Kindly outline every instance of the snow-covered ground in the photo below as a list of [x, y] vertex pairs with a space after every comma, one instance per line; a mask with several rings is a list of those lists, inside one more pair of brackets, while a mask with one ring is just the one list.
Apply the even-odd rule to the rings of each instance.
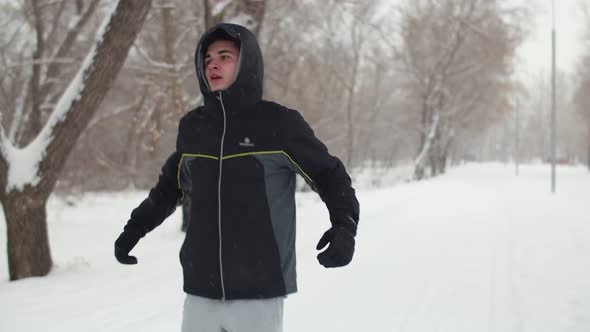
[[[329, 224], [326, 209], [314, 193], [298, 194], [298, 261], [299, 293], [289, 296], [285, 304], [285, 332], [299, 331], [492, 332], [590, 331], [590, 172], [581, 167], [559, 167], [557, 175], [557, 194], [550, 194], [549, 166], [543, 165], [522, 166], [520, 176], [516, 177], [512, 166], [496, 164], [470, 164], [449, 170], [445, 176], [417, 183], [402, 183], [384, 188], [360, 190], [361, 218], [355, 258], [351, 266], [327, 271], [316, 262], [315, 244]], [[136, 266], [124, 266], [117, 263], [112, 254], [113, 243], [133, 207], [141, 201], [145, 193], [89, 194], [78, 200], [52, 199], [48, 207], [50, 238], [55, 267], [49, 276], [8, 283], [6, 254], [0, 255], [0, 332], [48, 331], [179, 331], [183, 298], [178, 250], [183, 239], [178, 212], [143, 240], [134, 251], [140, 262]], [[0, 220], [0, 247], [6, 248], [5, 223]]]

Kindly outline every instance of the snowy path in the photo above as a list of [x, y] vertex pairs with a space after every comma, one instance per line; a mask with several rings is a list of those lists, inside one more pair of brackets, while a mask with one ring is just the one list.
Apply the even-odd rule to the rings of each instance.
[[[590, 331], [590, 173], [582, 168], [558, 168], [558, 195], [549, 194], [549, 168], [545, 166], [528, 166], [521, 169], [521, 176], [515, 178], [512, 167], [493, 164], [464, 166], [450, 171], [446, 176], [419, 183], [404, 184], [385, 189], [360, 191], [361, 221], [355, 259], [350, 267], [326, 271], [315, 261], [315, 244], [328, 225], [326, 207], [311, 193], [298, 195], [298, 264], [299, 292], [285, 300], [285, 332], [297, 331], [498, 332]], [[182, 301], [180, 265], [176, 256], [183, 237], [178, 231], [179, 213], [143, 240], [135, 251], [141, 264], [133, 267], [120, 266], [111, 256], [112, 243], [132, 207], [141, 199], [142, 194], [114, 194], [113, 196], [89, 195], [72, 207], [59, 200], [52, 200], [49, 213], [52, 250], [58, 268], [47, 278], [7, 282], [6, 256], [0, 256], [0, 331], [179, 331]], [[0, 246], [5, 247], [5, 224], [0, 222]]]

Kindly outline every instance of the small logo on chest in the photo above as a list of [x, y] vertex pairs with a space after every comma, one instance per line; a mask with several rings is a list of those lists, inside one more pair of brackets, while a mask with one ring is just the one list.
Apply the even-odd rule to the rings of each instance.
[[239, 142], [239, 146], [248, 147], [253, 147], [256, 145], [247, 137], [246, 137], [243, 139], [244, 140]]

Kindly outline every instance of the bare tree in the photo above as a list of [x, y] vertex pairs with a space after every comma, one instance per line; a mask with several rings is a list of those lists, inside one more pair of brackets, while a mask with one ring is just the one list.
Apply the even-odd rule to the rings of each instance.
[[[578, 68], [580, 68], [579, 75], [579, 82], [575, 93], [574, 100], [577, 112], [582, 118], [586, 126], [586, 159], [588, 168], [590, 171], [590, 94], [588, 93], [590, 90], [590, 24], [587, 23], [585, 29], [586, 36], [584, 41], [585, 51]], [[586, 19], [586, 23], [590, 18], [590, 6], [585, 2], [580, 2], [580, 6], [584, 16]]]
[[221, 0], [203, 0], [204, 7], [205, 23], [206, 27], [211, 27], [221, 22], [230, 22], [240, 24], [246, 26], [257, 35], [258, 35], [262, 27], [266, 9], [266, 0], [247, 0], [243, 1]]
[[[380, 39], [379, 24], [388, 17], [382, 14], [384, 7], [380, 1], [369, 2], [354, 0], [342, 1], [308, 2], [274, 2], [267, 16], [272, 28], [263, 31], [262, 37], [268, 81], [266, 92], [275, 99], [301, 111], [317, 133], [335, 153], [342, 156], [347, 167], [358, 167], [370, 151], [379, 151], [384, 144], [382, 140], [368, 140], [366, 136], [381, 137], [372, 126], [380, 120], [379, 115], [391, 100], [392, 92], [397, 77], [391, 70], [391, 56], [385, 56], [387, 49]], [[382, 132], [390, 132], [391, 126], [382, 122], [379, 127]], [[322, 14], [330, 11], [329, 17]]]
[[[415, 99], [421, 119], [418, 128], [420, 143], [415, 163], [414, 178], [419, 180], [426, 176], [425, 169], [430, 166], [432, 176], [444, 172], [452, 144], [459, 130], [470, 122], [489, 123], [491, 110], [502, 112], [507, 109], [507, 93], [510, 89], [509, 76], [511, 72], [511, 61], [515, 46], [520, 40], [517, 28], [502, 18], [498, 1], [466, 0], [424, 0], [414, 2], [406, 7], [401, 7], [401, 44], [397, 51], [397, 55], [410, 79], [407, 87]], [[484, 115], [483, 119], [477, 115]]]
[[[106, 102], [102, 105], [99, 114], [94, 118], [68, 166], [70, 170], [66, 185], [76, 180], [85, 190], [124, 189], [144, 188], [151, 184], [163, 160], [173, 149], [178, 121], [183, 114], [200, 102], [195, 76], [193, 56], [196, 41], [203, 28], [202, 10], [198, 5], [195, 9], [193, 1], [157, 1], [154, 6], [132, 48], [128, 59]], [[117, 181], [94, 181], [87, 174], [104, 174]], [[84, 160], [93, 159], [94, 168], [89, 168]], [[96, 142], [100, 142], [106, 148], [96, 149]]]
[[581, 116], [586, 127], [586, 159], [588, 168], [590, 171], [590, 94], [587, 92], [590, 91], [590, 55], [588, 55], [583, 58], [582, 64], [581, 79], [577, 89], [574, 102], [577, 110], [577, 113]]
[[[59, 180], [62, 191], [144, 189], [152, 185], [162, 162], [174, 148], [178, 121], [187, 111], [201, 104], [201, 100], [194, 65], [194, 51], [199, 37], [209, 27], [206, 23], [208, 17], [215, 17], [216, 22], [235, 22], [248, 25], [252, 23], [247, 17], [256, 17], [265, 1], [238, 2], [226, 1], [197, 1], [187, 0], [177, 1], [159, 0], [154, 3], [154, 7], [147, 19], [131, 50], [130, 55], [108, 97], [86, 131], [67, 166], [69, 172]], [[234, 16], [236, 8], [245, 5], [247, 12]], [[248, 26], [256, 31], [258, 25], [253, 24]], [[187, 198], [184, 208], [188, 207], [190, 203]]]
[[[10, 280], [14, 280], [31, 276], [44, 276], [50, 271], [52, 264], [47, 234], [46, 211], [46, 202], [54, 187], [66, 160], [77, 140], [88, 123], [112, 84], [127, 56], [128, 51], [142, 26], [151, 6], [151, 1], [137, 0], [119, 1], [110, 14], [106, 17], [98, 31], [96, 39], [78, 71], [59, 97], [42, 129], [38, 124], [39, 111], [43, 104], [42, 72], [40, 67], [46, 57], [52, 59], [51, 55], [44, 55], [46, 36], [51, 37], [42, 23], [42, 10], [37, 0], [26, 4], [32, 6], [33, 20], [37, 38], [32, 58], [33, 66], [28, 92], [32, 96], [29, 104], [33, 111], [29, 116], [35, 120], [11, 121], [14, 126], [27, 126], [21, 131], [28, 144], [23, 147], [19, 147], [18, 141], [10, 140], [2, 125], [0, 128], [0, 197], [7, 221], [7, 236]], [[31, 126], [38, 131], [32, 135]], [[8, 133], [20, 131], [10, 128]], [[74, 23], [72, 30], [77, 29], [78, 25]], [[50, 67], [43, 71], [48, 74]]]

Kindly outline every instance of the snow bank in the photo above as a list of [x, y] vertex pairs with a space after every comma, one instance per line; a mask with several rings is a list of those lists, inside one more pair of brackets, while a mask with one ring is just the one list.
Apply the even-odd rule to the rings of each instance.
[[[525, 332], [590, 331], [590, 218], [588, 214], [588, 198], [590, 194], [590, 173], [582, 167], [558, 167], [557, 194], [550, 194], [550, 168], [545, 165], [521, 166], [519, 177], [514, 176], [514, 166], [499, 164], [471, 164], [449, 170], [446, 176], [416, 183], [399, 183], [392, 187], [358, 191], [361, 204], [361, 216], [355, 258], [349, 267], [326, 270], [317, 263], [315, 245], [329, 224], [326, 208], [314, 192], [298, 194], [298, 230], [297, 241], [299, 292], [285, 300], [285, 331], [390, 331], [433, 332], [514, 331]], [[178, 211], [160, 227], [143, 239], [133, 253], [140, 259], [137, 266], [124, 266], [115, 262], [112, 247], [130, 212], [148, 193], [89, 194], [80, 199], [51, 199], [48, 208], [50, 237], [56, 268], [48, 277], [7, 282], [6, 256], [0, 255], [0, 331], [179, 331], [183, 301], [181, 269], [177, 254], [183, 240], [180, 229], [180, 215]], [[0, 224], [0, 246], [5, 247], [5, 225]]]

